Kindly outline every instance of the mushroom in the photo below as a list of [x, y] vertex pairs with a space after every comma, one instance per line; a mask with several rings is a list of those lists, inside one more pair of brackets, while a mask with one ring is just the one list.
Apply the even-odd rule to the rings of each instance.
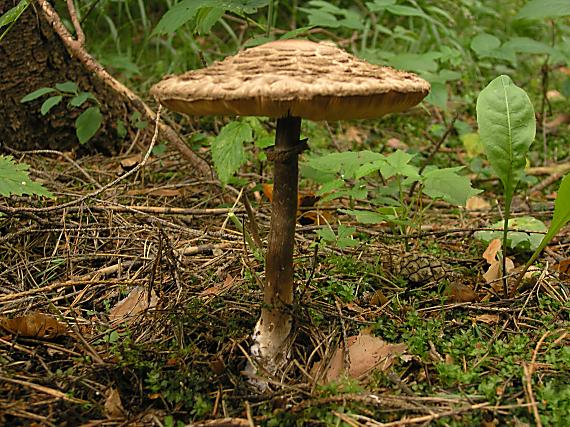
[[253, 333], [252, 357], [270, 374], [275, 374], [286, 360], [291, 341], [293, 290], [293, 255], [297, 205], [298, 181], [298, 155], [307, 148], [306, 140], [300, 140], [301, 118], [313, 120], [363, 119], [380, 117], [388, 113], [406, 110], [418, 104], [429, 92], [430, 84], [413, 74], [370, 64], [351, 55], [329, 42], [316, 43], [306, 40], [280, 40], [250, 48], [205, 68], [166, 78], [150, 90], [161, 104], [172, 110], [194, 116], [215, 115], [263, 116], [277, 118], [275, 145], [267, 157], [274, 162], [274, 181], [270, 230], [266, 260], [266, 277], [262, 311]]

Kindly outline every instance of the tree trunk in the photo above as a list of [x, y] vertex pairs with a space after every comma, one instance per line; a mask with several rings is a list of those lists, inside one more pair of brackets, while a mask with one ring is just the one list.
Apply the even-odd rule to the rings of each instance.
[[[90, 141], [79, 149], [83, 152], [99, 151], [109, 155], [119, 151], [121, 139], [117, 136], [116, 127], [120, 119], [127, 125], [129, 115], [133, 110], [94, 75], [86, 71], [82, 63], [69, 54], [61, 39], [47, 22], [37, 3], [33, 2], [17, 21], [0, 44], [0, 101], [3, 117], [0, 121], [0, 133], [3, 145], [19, 150], [50, 149], [65, 151], [78, 148], [79, 143], [75, 134], [75, 121], [84, 108], [69, 108], [65, 100], [53, 108], [44, 117], [40, 112], [41, 105], [48, 96], [26, 103], [19, 102], [25, 95], [41, 87], [54, 87], [57, 82], [74, 81], [82, 91], [90, 92], [99, 100], [101, 112], [104, 118], [100, 129]], [[19, 0], [0, 0], [0, 15], [17, 4]]]
[[[151, 139], [155, 114], [139, 97], [115, 79], [85, 51], [82, 40], [74, 39], [63, 25], [61, 19], [47, 0], [33, 1], [0, 43], [0, 103], [3, 115], [0, 125], [0, 151], [4, 145], [19, 150], [42, 149], [53, 149], [64, 151], [75, 149], [81, 153], [100, 152], [107, 154], [116, 154], [125, 145], [117, 131], [118, 125], [121, 121], [132, 136], [141, 131], [139, 138], [142, 143]], [[75, 121], [85, 108], [69, 108], [65, 100], [53, 108], [44, 117], [39, 110], [46, 97], [22, 104], [21, 99], [26, 95], [41, 87], [51, 87], [69, 80], [77, 84], [81, 91], [89, 92], [97, 98], [103, 118], [103, 122], [98, 132], [87, 144], [80, 146], [75, 133]], [[161, 123], [159, 127], [162, 137], [172, 143], [193, 166], [197, 176], [210, 177], [211, 172], [208, 164], [192, 152], [182, 139], [167, 124]], [[129, 119], [134, 112], [140, 112], [142, 120], [149, 122], [145, 129], [139, 131]], [[19, 0], [0, 0], [0, 15], [16, 5]]]

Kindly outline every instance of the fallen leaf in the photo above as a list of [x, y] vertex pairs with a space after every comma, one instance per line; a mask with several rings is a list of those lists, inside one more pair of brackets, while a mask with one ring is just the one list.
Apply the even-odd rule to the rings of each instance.
[[204, 290], [198, 295], [202, 298], [205, 298], [211, 296], [218, 296], [231, 288], [235, 282], [235, 278], [229, 274], [227, 274], [223, 283], [219, 283]]
[[476, 316], [474, 319], [474, 321], [483, 323], [488, 324], [495, 324], [499, 322], [500, 318], [500, 316], [495, 314], [483, 314]]
[[113, 324], [124, 323], [130, 324], [134, 319], [136, 315], [147, 309], [155, 307], [158, 302], [158, 298], [153, 290], [151, 293], [151, 297], [149, 302], [147, 289], [141, 286], [136, 286], [131, 291], [128, 296], [121, 300], [110, 310], [109, 319]]
[[545, 123], [545, 127], [551, 130], [559, 127], [565, 124], [570, 123], [570, 114], [566, 113], [562, 113], [558, 115], [553, 119]]
[[391, 138], [387, 141], [386, 145], [391, 148], [398, 150], [406, 150], [409, 148], [407, 144], [396, 138]]
[[388, 300], [381, 290], [377, 289], [371, 296], [369, 300], [369, 304], [378, 306], [382, 306], [389, 302], [388, 301]]
[[138, 154], [125, 158], [120, 161], [120, 165], [122, 169], [126, 172], [132, 169], [138, 165], [141, 161], [142, 160], [142, 156], [141, 154]]
[[483, 210], [489, 210], [491, 207], [490, 203], [481, 197], [477, 196], [472, 196], [474, 197], [469, 198], [466, 203], [466, 208], [468, 211]]
[[106, 398], [104, 406], [104, 411], [107, 418], [111, 419], [120, 418], [124, 418], [125, 414], [125, 411], [122, 404], [120, 395], [118, 389], [112, 387], [107, 390], [106, 394]]
[[479, 301], [479, 297], [477, 293], [470, 287], [466, 285], [459, 283], [451, 283], [446, 290], [444, 294], [448, 297], [448, 301], [454, 303], [470, 302], [474, 302]]
[[562, 260], [558, 263], [554, 265], [553, 264], [553, 269], [559, 272], [561, 278], [566, 279], [570, 277], [570, 258], [567, 258]]
[[[502, 260], [496, 260], [491, 263], [488, 269], [483, 275], [484, 278], [487, 284], [495, 282], [502, 277], [501, 273], [502, 267]], [[514, 263], [510, 258], [506, 258], [506, 268], [508, 273], [514, 269]]]
[[490, 264], [493, 264], [497, 259], [497, 254], [498, 252], [501, 248], [502, 244], [500, 239], [493, 239], [488, 245], [486, 249], [483, 254], [483, 258]]
[[[391, 366], [395, 358], [403, 354], [408, 347], [404, 344], [390, 344], [379, 338], [366, 333], [362, 333], [357, 336], [352, 336], [347, 339], [348, 351], [350, 365], [347, 373], [350, 378], [359, 379], [363, 379], [374, 370], [378, 370], [385, 371]], [[326, 369], [323, 382], [328, 383], [341, 377], [345, 371], [344, 360], [344, 351], [340, 346], [336, 350], [329, 364]]]
[[0, 317], [0, 326], [12, 334], [25, 337], [49, 339], [53, 339], [64, 334], [66, 331], [66, 326], [54, 318], [50, 316], [41, 313], [34, 312], [26, 314], [27, 315], [10, 319], [4, 317]]

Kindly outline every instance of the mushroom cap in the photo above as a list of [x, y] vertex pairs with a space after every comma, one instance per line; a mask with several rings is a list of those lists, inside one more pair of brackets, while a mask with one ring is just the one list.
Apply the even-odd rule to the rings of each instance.
[[280, 117], [293, 116], [315, 120], [361, 119], [379, 117], [388, 113], [406, 110], [418, 104], [430, 91], [430, 84], [414, 74], [371, 64], [353, 56], [329, 42], [316, 43], [306, 40], [280, 40], [247, 49], [205, 68], [166, 78], [151, 88], [151, 94], [169, 109], [190, 115], [230, 115]]

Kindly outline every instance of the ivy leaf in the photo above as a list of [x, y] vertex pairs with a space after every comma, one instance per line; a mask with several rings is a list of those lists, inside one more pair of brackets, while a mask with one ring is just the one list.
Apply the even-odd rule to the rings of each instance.
[[84, 144], [92, 138], [98, 130], [102, 122], [102, 116], [98, 106], [87, 108], [75, 121], [76, 133], [80, 144]]
[[48, 98], [42, 105], [40, 111], [42, 115], [46, 115], [53, 107], [61, 102], [62, 98], [62, 96], [58, 95]]
[[15, 195], [19, 196], [25, 194], [49, 197], [53, 197], [52, 193], [40, 184], [31, 180], [28, 175], [29, 164], [21, 163], [15, 163], [12, 156], [0, 156], [0, 195], [7, 197], [11, 195]]
[[440, 198], [452, 204], [460, 206], [464, 206], [469, 198], [480, 193], [482, 190], [473, 189], [470, 180], [465, 176], [460, 175], [457, 173], [463, 167], [454, 167], [452, 168], [447, 168], [430, 170], [423, 173], [423, 193], [434, 199]]
[[246, 123], [234, 121], [223, 127], [219, 134], [212, 143], [212, 157], [216, 171], [220, 180], [223, 184], [227, 184], [230, 178], [246, 160], [244, 146], [244, 142], [251, 141], [253, 138], [251, 126]]

